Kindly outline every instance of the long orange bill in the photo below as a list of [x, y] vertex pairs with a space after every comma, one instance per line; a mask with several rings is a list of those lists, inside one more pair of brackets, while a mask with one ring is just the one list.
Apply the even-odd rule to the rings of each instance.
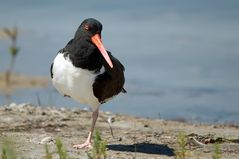
[[92, 37], [91, 38], [92, 42], [95, 44], [100, 51], [104, 58], [111, 68], [113, 68], [113, 65], [111, 60], [104, 46], [103, 45], [103, 44], [99, 35], [100, 34], [96, 34]]

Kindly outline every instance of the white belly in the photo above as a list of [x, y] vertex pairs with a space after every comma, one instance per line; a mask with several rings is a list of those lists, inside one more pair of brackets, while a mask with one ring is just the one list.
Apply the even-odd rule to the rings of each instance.
[[93, 90], [93, 83], [95, 79], [96, 76], [101, 73], [95, 74], [94, 72], [74, 67], [73, 65], [68, 58], [65, 58], [62, 53], [59, 53], [54, 60], [54, 62], [52, 70], [53, 76], [52, 81], [54, 86], [61, 94], [70, 96], [72, 98], [80, 103], [89, 105], [92, 109], [96, 109], [100, 104], [98, 100], [94, 95]]

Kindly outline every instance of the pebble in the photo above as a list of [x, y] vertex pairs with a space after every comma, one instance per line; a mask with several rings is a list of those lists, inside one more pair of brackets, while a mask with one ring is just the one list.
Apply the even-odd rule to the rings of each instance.
[[43, 138], [40, 142], [40, 144], [54, 144], [55, 140], [53, 137], [47, 137]]

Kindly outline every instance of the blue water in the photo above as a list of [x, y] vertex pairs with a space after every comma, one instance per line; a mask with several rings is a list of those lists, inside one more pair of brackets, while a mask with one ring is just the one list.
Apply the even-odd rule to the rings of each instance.
[[[216, 1], [210, 0], [193, 1], [189, 0], [180, 1], [174, 0], [161, 1], [157, 0], [146, 1], [142, 0], [132, 1], [123, 0], [115, 2], [109, 0], [103, 1], [69, 1], [49, 0], [34, 1], [30, 0], [16, 1], [9, 0], [0, 2], [0, 28], [18, 26], [20, 30], [20, 35], [17, 42], [20, 47], [20, 52], [16, 63], [15, 72], [34, 75], [49, 76], [49, 67], [58, 50], [64, 47], [74, 34], [82, 20], [89, 17], [93, 17], [101, 21], [104, 26], [102, 35], [104, 44], [126, 67], [126, 87], [128, 94], [120, 96], [102, 106], [102, 110], [145, 117], [170, 119], [183, 118], [193, 122], [239, 122], [239, 23], [239, 1], [234, 0], [228, 1], [220, 0]], [[27, 102], [38, 104], [40, 98], [40, 104], [70, 107], [86, 107], [67, 98], [63, 98], [51, 86], [47, 88], [19, 90], [13, 94], [11, 100], [18, 103]], [[0, 71], [6, 70], [10, 59], [7, 50], [10, 43], [7, 39], [0, 39]], [[0, 98], [0, 105], [7, 103], [3, 95]]]

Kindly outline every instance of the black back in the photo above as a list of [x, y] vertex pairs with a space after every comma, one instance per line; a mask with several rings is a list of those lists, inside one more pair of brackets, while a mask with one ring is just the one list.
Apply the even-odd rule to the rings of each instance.
[[[112, 56], [110, 52], [107, 51], [110, 57], [113, 64], [113, 68], [110, 68], [98, 49], [91, 41], [91, 37], [95, 32], [101, 35], [101, 31], [102, 27], [101, 23], [91, 18], [84, 21], [82, 23], [76, 32], [74, 38], [68, 42], [68, 44], [61, 50], [58, 52], [64, 54], [64, 57], [69, 58], [74, 66], [79, 68], [86, 69], [94, 73], [98, 73], [104, 65], [105, 71], [103, 74], [97, 75], [95, 81], [93, 84], [93, 90], [95, 97], [97, 97], [100, 103], [104, 103], [106, 99], [107, 99], [116, 95], [121, 92], [127, 93], [123, 87], [125, 81], [124, 74], [124, 66], [116, 58]], [[93, 32], [88, 32], [84, 30], [85, 25], [90, 28]], [[52, 70], [51, 75], [53, 78]]]

